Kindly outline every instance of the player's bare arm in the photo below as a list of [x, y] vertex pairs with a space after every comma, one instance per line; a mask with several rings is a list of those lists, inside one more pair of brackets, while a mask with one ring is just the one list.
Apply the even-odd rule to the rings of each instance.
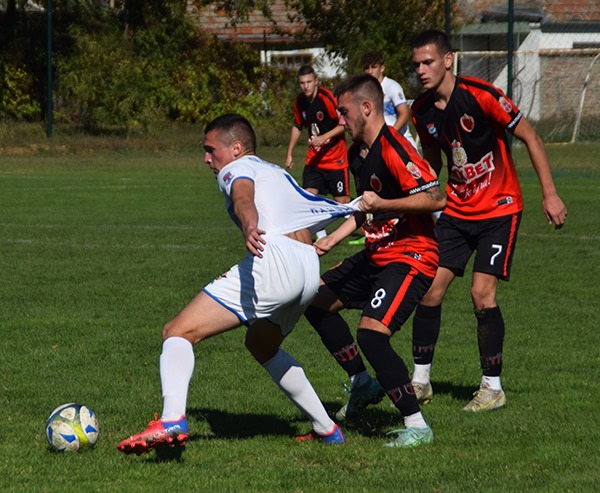
[[542, 192], [542, 208], [547, 220], [548, 224], [553, 224], [556, 229], [560, 229], [563, 226], [567, 216], [567, 210], [565, 205], [558, 194], [553, 180], [550, 163], [542, 140], [527, 120], [523, 117], [517, 125], [514, 132], [514, 136], [525, 143], [533, 166], [539, 180]]
[[364, 192], [359, 207], [361, 211], [369, 213], [382, 212], [421, 213], [429, 213], [441, 210], [446, 206], [446, 198], [440, 189], [438, 185], [425, 191], [406, 197], [391, 199], [386, 199], [382, 198], [373, 191]]
[[344, 129], [343, 125], [338, 125], [331, 130], [323, 134], [311, 137], [310, 144], [316, 148], [320, 147], [326, 143], [327, 141], [344, 133]]
[[284, 162], [286, 168], [290, 169], [294, 166], [293, 159], [293, 150], [299, 140], [301, 136], [301, 130], [295, 126], [292, 126], [290, 135], [290, 139], [286, 155], [285, 164]]
[[234, 213], [238, 220], [245, 239], [245, 245], [249, 252], [262, 259], [263, 246], [266, 242], [262, 236], [265, 232], [257, 227], [258, 221], [258, 213], [254, 201], [254, 183], [248, 179], [238, 179], [233, 183], [231, 195]]
[[408, 121], [410, 114], [409, 108], [407, 104], [401, 104], [397, 106], [396, 105], [395, 109], [397, 117], [396, 121], [394, 124], [394, 128], [398, 131], [400, 131]]
[[333, 249], [338, 244], [344, 240], [360, 226], [363, 224], [366, 218], [365, 214], [359, 212], [355, 212], [335, 230], [330, 234], [320, 239], [316, 242], [313, 245], [319, 256], [324, 255]]

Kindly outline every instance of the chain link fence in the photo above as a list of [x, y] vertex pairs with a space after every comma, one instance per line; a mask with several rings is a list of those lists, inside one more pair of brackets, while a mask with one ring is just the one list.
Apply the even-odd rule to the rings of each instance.
[[[573, 25], [548, 27], [529, 24], [517, 34], [518, 41], [513, 52], [512, 99], [546, 142], [569, 142], [600, 141], [600, 52], [600, 32], [585, 31], [588, 24], [583, 23], [574, 30]], [[455, 59], [456, 74], [473, 76], [488, 80], [507, 92], [508, 84], [508, 53], [506, 49], [506, 33], [501, 37], [497, 37], [499, 47], [492, 42], [486, 50], [468, 50], [457, 51]], [[487, 37], [488, 41], [495, 38]]]

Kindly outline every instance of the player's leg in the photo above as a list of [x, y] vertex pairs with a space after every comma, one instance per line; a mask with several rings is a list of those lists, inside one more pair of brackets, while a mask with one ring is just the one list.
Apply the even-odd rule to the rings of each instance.
[[431, 370], [434, 354], [440, 331], [441, 323], [442, 302], [449, 287], [456, 276], [462, 276], [474, 248], [470, 240], [469, 223], [448, 216], [444, 213], [436, 224], [436, 230], [439, 246], [439, 267], [432, 285], [428, 292], [424, 296], [416, 310], [413, 320], [413, 354], [414, 368], [412, 380], [416, 395], [419, 402], [424, 403], [431, 401], [433, 394], [431, 383]]
[[350, 192], [349, 171], [347, 167], [344, 169], [323, 171], [329, 192], [337, 203], [347, 204], [351, 201]]
[[506, 405], [506, 397], [502, 388], [501, 381], [503, 346], [505, 330], [504, 320], [496, 299], [497, 287], [500, 279], [508, 281], [520, 218], [520, 213], [484, 221], [479, 226], [477, 252], [474, 263], [471, 293], [477, 324], [477, 334], [482, 372], [482, 378], [479, 389], [475, 392], [474, 397], [464, 409], [468, 411], [480, 411], [497, 409]]
[[[313, 432], [309, 433], [311, 438], [321, 439], [326, 443], [343, 443], [344, 439], [343, 434], [328, 415], [319, 398], [306, 376], [302, 366], [289, 354], [280, 347], [284, 338], [279, 326], [265, 319], [261, 319], [254, 322], [247, 330], [245, 345], [250, 352], [269, 374], [275, 383], [291, 401], [294, 405], [304, 413], [312, 423]], [[309, 438], [308, 434], [305, 439]]]
[[122, 441], [118, 446], [119, 450], [125, 453], [144, 453], [160, 445], [184, 445], [188, 437], [188, 428], [185, 416], [188, 390], [195, 364], [193, 344], [209, 337], [240, 326], [240, 319], [234, 314], [206, 293], [201, 292], [171, 321], [163, 328], [163, 345], [160, 360], [160, 372], [163, 401], [163, 411], [160, 418], [150, 422], [147, 429]]
[[305, 316], [318, 333], [324, 345], [347, 374], [350, 381], [350, 400], [336, 414], [337, 420], [342, 420], [370, 404], [378, 402], [383, 398], [383, 393], [377, 382], [369, 375], [349, 326], [339, 312], [345, 307], [362, 308], [362, 303], [358, 301], [367, 297], [370, 291], [370, 282], [363, 254], [359, 254], [344, 260], [341, 264], [323, 274], [321, 284], [317, 295], [305, 312]]
[[406, 264], [395, 264], [383, 269], [377, 277], [370, 300], [365, 306], [361, 319], [357, 337], [361, 350], [375, 371], [377, 379], [382, 387], [402, 416], [405, 428], [389, 432], [396, 438], [385, 446], [398, 447], [410, 447], [433, 442], [433, 435], [422, 415], [410, 379], [408, 369], [402, 358], [391, 345], [390, 336], [401, 328], [431, 285], [432, 279], [423, 276]]
[[440, 333], [441, 323], [442, 302], [446, 292], [455, 277], [451, 270], [440, 267], [430, 288], [416, 308], [413, 319], [412, 334], [412, 350], [414, 365], [412, 380], [413, 387], [418, 401], [423, 404], [429, 403], [433, 396], [433, 390], [431, 384], [430, 377], [435, 348]]

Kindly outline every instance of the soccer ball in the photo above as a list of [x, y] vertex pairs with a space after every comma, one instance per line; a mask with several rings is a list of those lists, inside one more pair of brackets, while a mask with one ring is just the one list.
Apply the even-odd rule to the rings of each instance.
[[91, 409], [83, 405], [74, 403], [68, 403], [60, 406], [53, 410], [46, 423], [46, 434], [50, 447], [55, 450], [60, 452], [69, 451], [75, 451], [85, 448], [94, 446], [97, 440], [100, 429], [98, 419]]

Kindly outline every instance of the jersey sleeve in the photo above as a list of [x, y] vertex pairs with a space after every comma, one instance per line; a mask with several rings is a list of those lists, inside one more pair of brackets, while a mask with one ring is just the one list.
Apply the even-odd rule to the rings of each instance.
[[510, 131], [513, 131], [522, 116], [522, 114], [513, 101], [509, 99], [501, 89], [485, 81], [475, 81], [478, 83], [468, 86], [473, 93], [485, 116], [496, 121]]
[[218, 176], [218, 184], [222, 193], [228, 197], [231, 197], [232, 186], [235, 181], [239, 179], [248, 179], [254, 182], [256, 175], [256, 171], [255, 167], [242, 161], [236, 161], [231, 163], [222, 169]]
[[395, 151], [389, 148], [385, 151], [385, 160], [390, 171], [401, 186], [402, 190], [408, 195], [412, 195], [440, 185], [437, 177], [427, 161], [422, 158], [414, 149], [411, 144], [406, 144], [399, 153], [397, 149]]
[[406, 98], [401, 85], [397, 82], [389, 78], [389, 97], [395, 107], [403, 104], [407, 104]]

